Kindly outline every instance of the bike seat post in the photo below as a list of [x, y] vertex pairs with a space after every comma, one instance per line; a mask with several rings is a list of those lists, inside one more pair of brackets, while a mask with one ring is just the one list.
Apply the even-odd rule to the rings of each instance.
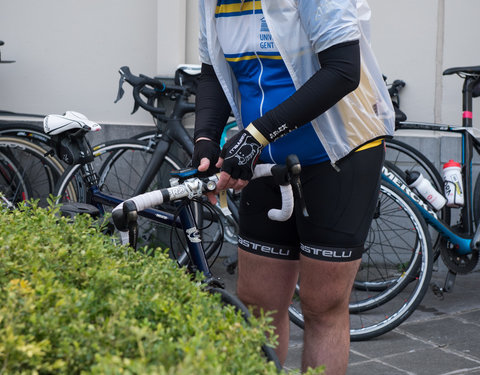
[[464, 82], [462, 90], [462, 106], [463, 112], [462, 125], [465, 127], [473, 127], [473, 117], [472, 113], [473, 103], [472, 94], [474, 85], [479, 77], [475, 77], [468, 75], [464, 78]]
[[[466, 197], [471, 197], [471, 185], [472, 177], [471, 164], [473, 157], [473, 141], [471, 135], [466, 132], [462, 132], [463, 153], [462, 158], [462, 170], [464, 193]], [[473, 104], [472, 95], [473, 87], [478, 77], [475, 77], [471, 75], [465, 75], [462, 91], [462, 110], [463, 108], [462, 123], [463, 127], [473, 127], [473, 115], [472, 110]], [[466, 204], [461, 211], [461, 215], [465, 233], [470, 236], [474, 234], [473, 206], [468, 198]]]

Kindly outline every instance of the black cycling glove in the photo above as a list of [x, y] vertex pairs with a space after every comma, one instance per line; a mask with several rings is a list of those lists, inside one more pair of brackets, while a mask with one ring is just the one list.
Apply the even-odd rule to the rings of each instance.
[[220, 170], [214, 165], [217, 163], [220, 153], [219, 145], [215, 142], [210, 140], [200, 140], [195, 143], [194, 148], [192, 159], [192, 166], [197, 169], [199, 165], [202, 158], [206, 158], [211, 162], [207, 171], [202, 173], [209, 176], [215, 174]]
[[234, 179], [250, 180], [253, 174], [253, 169], [259, 157], [263, 147], [249, 132], [244, 129], [227, 141], [222, 150], [220, 155], [224, 160], [221, 169], [229, 174]]

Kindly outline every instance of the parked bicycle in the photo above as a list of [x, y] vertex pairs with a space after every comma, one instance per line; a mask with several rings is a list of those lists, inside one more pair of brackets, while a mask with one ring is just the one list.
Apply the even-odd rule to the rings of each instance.
[[[472, 108], [473, 98], [480, 96], [480, 66], [469, 66], [467, 67], [453, 67], [444, 71], [443, 75], [457, 75], [463, 79], [462, 96], [462, 126], [456, 126], [441, 124], [405, 121], [400, 121], [397, 125], [397, 130], [411, 130], [434, 131], [459, 135], [461, 140], [461, 168], [464, 204], [460, 206], [443, 208], [440, 212], [436, 210], [415, 192], [405, 184], [406, 179], [405, 170], [409, 168], [408, 162], [402, 166], [400, 162], [396, 164], [397, 168], [394, 174], [389, 168], [384, 170], [384, 178], [403, 188], [404, 193], [417, 207], [431, 228], [436, 231], [439, 239], [437, 250], [448, 269], [444, 285], [440, 291], [452, 291], [457, 274], [465, 274], [473, 271], [477, 265], [479, 257], [480, 233], [479, 225], [480, 215], [480, 175], [473, 184], [472, 162], [474, 149], [480, 155], [480, 142], [473, 127], [473, 113]], [[422, 165], [421, 174], [429, 177], [434, 187], [443, 194], [444, 190], [444, 183], [440, 173], [425, 155], [418, 152], [409, 155], [416, 165]], [[458, 221], [454, 224], [449, 223], [452, 210], [457, 210]], [[399, 173], [402, 174], [400, 180], [393, 177]], [[398, 95], [398, 85], [396, 89]]]

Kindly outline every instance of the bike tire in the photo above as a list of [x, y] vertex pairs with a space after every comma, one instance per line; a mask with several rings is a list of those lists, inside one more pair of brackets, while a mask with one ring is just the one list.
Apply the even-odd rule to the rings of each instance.
[[32, 195], [29, 182], [27, 181], [25, 173], [19, 162], [12, 158], [11, 155], [5, 155], [0, 152], [0, 206], [11, 208], [13, 208], [20, 203], [28, 200]]
[[22, 139], [27, 140], [40, 146], [47, 151], [54, 147], [53, 141], [49, 135], [45, 134], [42, 126], [33, 123], [14, 121], [5, 121], [1, 120], [0, 123], [0, 135], [14, 137]]
[[37, 144], [21, 138], [0, 135], [0, 152], [11, 159], [16, 161], [17, 165], [20, 166], [23, 174], [22, 178], [28, 181], [30, 193], [28, 197], [38, 199], [41, 206], [46, 206], [48, 198], [54, 191], [54, 187], [56, 182], [62, 174], [64, 169], [60, 162], [55, 158], [46, 155], [46, 150]]
[[[381, 335], [397, 327], [413, 313], [428, 289], [433, 265], [433, 259], [429, 232], [425, 221], [416, 207], [399, 188], [386, 181], [382, 181], [379, 201], [365, 246], [365, 250], [351, 295], [349, 304], [350, 318], [350, 341], [367, 340]], [[304, 329], [304, 323], [298, 301], [294, 301], [289, 309], [291, 322]]]

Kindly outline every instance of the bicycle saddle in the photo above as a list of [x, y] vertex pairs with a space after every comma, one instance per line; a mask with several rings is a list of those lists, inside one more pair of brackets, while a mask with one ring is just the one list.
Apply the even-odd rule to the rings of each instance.
[[53, 114], [46, 116], [43, 122], [44, 124], [44, 131], [46, 134], [55, 135], [71, 130], [78, 129], [82, 129], [86, 131], [97, 131], [101, 130], [100, 125], [92, 121], [88, 120], [88, 118], [82, 114], [77, 112], [72, 111], [68, 111], [63, 115], [57, 115]]
[[465, 74], [477, 75], [480, 74], [480, 66], [468, 66], [466, 67], [454, 67], [447, 69], [443, 72], [443, 75], [460, 74], [462, 73]]
[[185, 86], [189, 87], [192, 92], [196, 93], [199, 78], [201, 70], [201, 66], [192, 64], [184, 64], [178, 66], [175, 72], [174, 81], [175, 84], [181, 86]]

